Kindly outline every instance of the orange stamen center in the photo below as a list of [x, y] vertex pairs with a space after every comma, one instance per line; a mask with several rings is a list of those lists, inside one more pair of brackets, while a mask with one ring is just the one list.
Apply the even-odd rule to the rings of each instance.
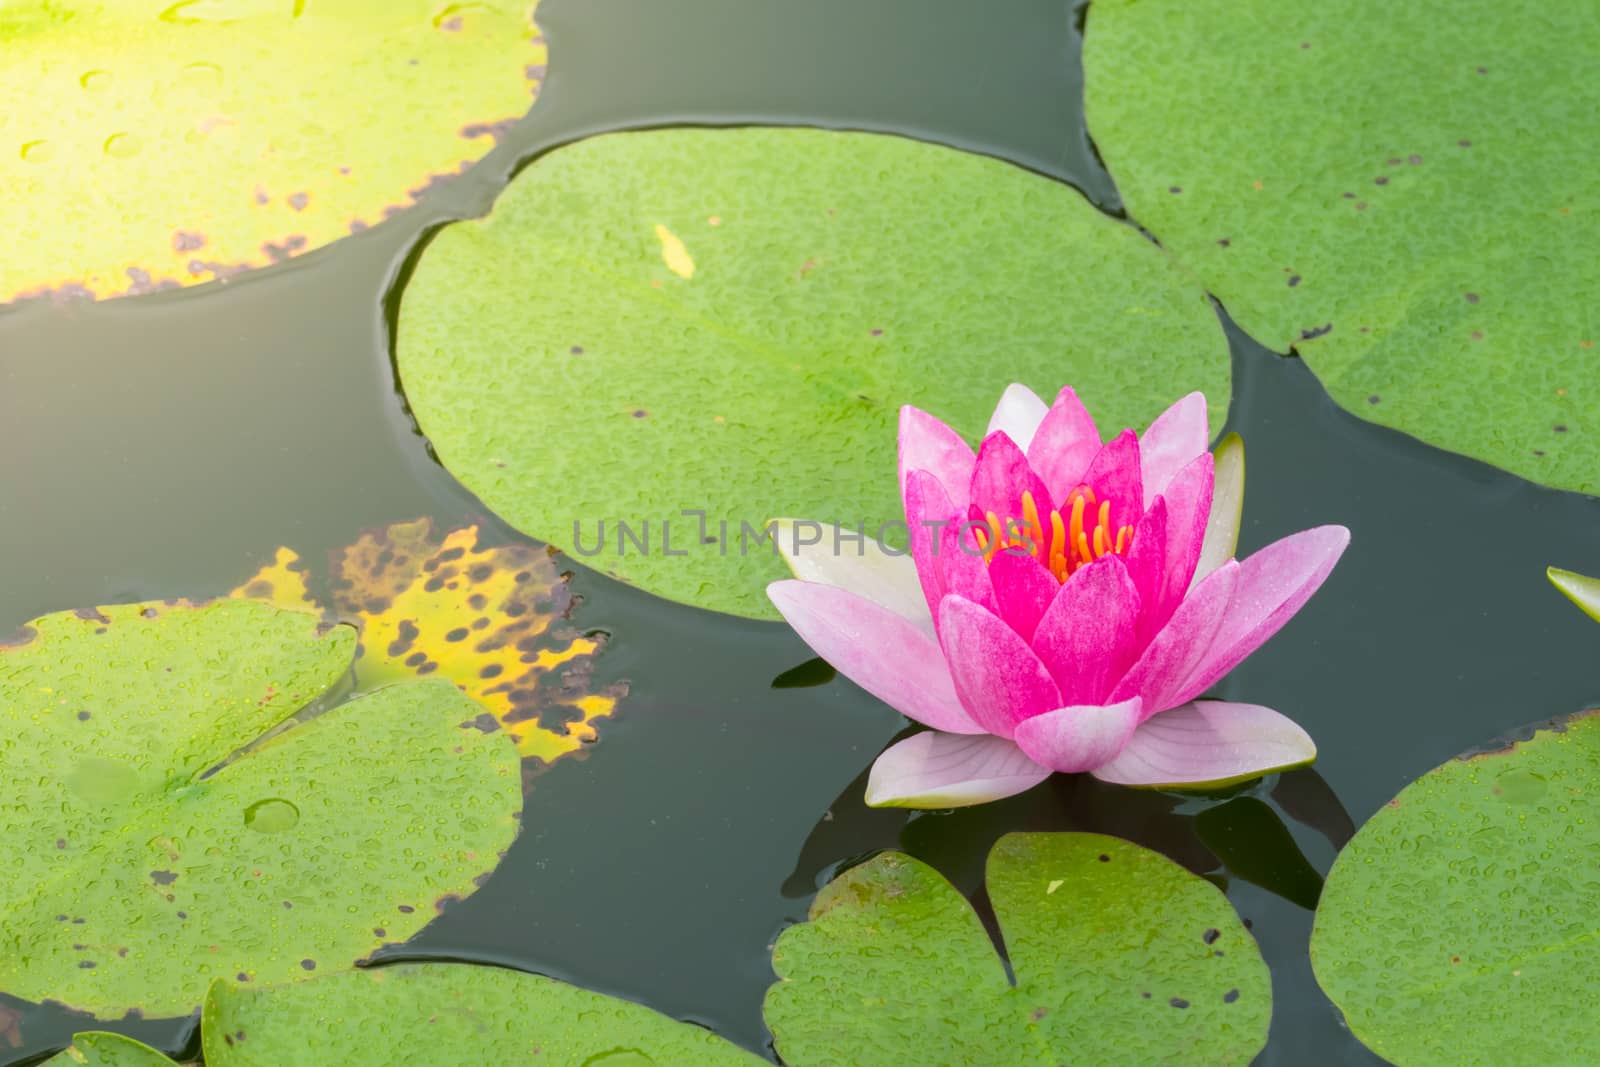
[[1025, 551], [1041, 561], [1059, 581], [1064, 581], [1080, 567], [1109, 554], [1124, 555], [1132, 546], [1134, 527], [1127, 524], [1113, 530], [1111, 523], [1111, 504], [1109, 500], [1097, 501], [1092, 488], [1082, 484], [1071, 492], [1061, 506], [1042, 516], [1030, 492], [1023, 492], [1021, 500], [1022, 517], [1003, 520], [990, 510], [983, 517], [987, 529], [978, 526], [974, 533], [988, 563], [1000, 551]]

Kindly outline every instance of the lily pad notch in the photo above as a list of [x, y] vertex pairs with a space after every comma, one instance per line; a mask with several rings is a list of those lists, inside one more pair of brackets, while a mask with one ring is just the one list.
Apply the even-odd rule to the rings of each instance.
[[902, 403], [940, 412], [973, 441], [983, 434], [990, 399], [1014, 380], [1048, 391], [1071, 379], [1112, 428], [1147, 424], [1173, 396], [1192, 389], [1227, 397], [1230, 365], [1224, 333], [1206, 294], [1179, 266], [1132, 227], [1103, 215], [1072, 188], [999, 161], [894, 136], [801, 129], [663, 129], [598, 136], [542, 155], [509, 185], [487, 218], [447, 226], [423, 252], [399, 304], [397, 371], [413, 413], [446, 467], [504, 520], [582, 562], [672, 600], [749, 617], [774, 618], [762, 588], [785, 571], [765, 532], [773, 519], [800, 514], [904, 545], [902, 509], [893, 479], [897, 414]]

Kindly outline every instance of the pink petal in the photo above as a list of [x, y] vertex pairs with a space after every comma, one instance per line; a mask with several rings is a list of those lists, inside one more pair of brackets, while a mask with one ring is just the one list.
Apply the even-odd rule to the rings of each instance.
[[1196, 701], [1151, 717], [1140, 725], [1120, 755], [1091, 772], [1102, 781], [1135, 786], [1224, 786], [1310, 763], [1316, 758], [1315, 743], [1301, 727], [1274, 710], [1256, 705], [1214, 701]]
[[1125, 702], [1108, 706], [1061, 707], [1027, 719], [1016, 727], [1015, 739], [1019, 748], [1032, 760], [1055, 771], [1074, 774], [1102, 766], [1116, 757], [1132, 737], [1139, 722], [1141, 703], [1136, 697]]
[[1063, 586], [1047, 568], [1031, 555], [1016, 551], [1003, 550], [996, 554], [988, 567], [997, 613], [1025, 640], [1031, 640], [1039, 621]]
[[905, 484], [906, 521], [908, 525], [913, 563], [931, 615], [936, 619], [937, 605], [945, 594], [940, 559], [943, 550], [942, 533], [946, 526], [957, 525], [960, 521], [948, 494], [935, 475], [927, 470], [915, 470], [908, 473]]
[[769, 598], [801, 638], [821, 657], [862, 688], [915, 721], [951, 733], [980, 733], [981, 729], [962, 708], [939, 644], [913, 623], [867, 599], [834, 586], [786, 579], [767, 586]]
[[1132, 430], [1125, 430], [1101, 448], [1083, 475], [1082, 482], [1093, 490], [1098, 504], [1110, 500], [1111, 535], [1123, 525], [1135, 525], [1144, 510], [1141, 482], [1141, 460], [1138, 439]]
[[1004, 533], [1012, 533], [1006, 519], [1019, 519], [1023, 516], [1022, 497], [1025, 492], [1031, 493], [1040, 516], [1049, 514], [1052, 499], [1042, 480], [1033, 472], [1024, 453], [1005, 432], [995, 432], [986, 437], [980, 447], [971, 484], [969, 517], [979, 521], [992, 512], [1000, 522]]
[[[1141, 605], [1158, 603], [1165, 583], [1168, 509], [1164, 499], [1158, 497], [1139, 519], [1125, 558], [1129, 573], [1140, 595]], [[1153, 622], [1153, 613], [1146, 609], [1147, 618], [1141, 618], [1138, 639], [1146, 644], [1160, 627]]]
[[1240, 564], [1230, 560], [1189, 593], [1166, 626], [1158, 633], [1133, 666], [1113, 690], [1111, 700], [1119, 701], [1140, 695], [1146, 714], [1152, 715], [1184, 703], [1188, 698], [1174, 699], [1207, 652], [1235, 594]]
[[908, 619], [931, 636], [934, 632], [929, 606], [922, 591], [913, 558], [906, 552], [892, 552], [873, 537], [866, 536], [858, 543], [834, 544], [831, 532], [825, 533], [821, 541], [814, 544], [800, 544], [811, 539], [813, 529], [826, 527], [818, 522], [803, 526], [794, 519], [774, 519], [777, 548], [797, 579], [834, 586], [854, 592]]
[[898, 479], [903, 495], [906, 491], [908, 474], [916, 470], [926, 470], [939, 481], [957, 511], [965, 512], [968, 501], [968, 490], [975, 462], [973, 450], [962, 437], [940, 420], [914, 407], [908, 405], [901, 408], [898, 447]]
[[974, 529], [983, 528], [983, 524], [968, 520], [960, 523], [953, 522], [939, 529], [938, 551], [935, 562], [939, 570], [941, 585], [945, 595], [956, 595], [972, 601], [991, 613], [997, 610], [988, 562], [974, 535]]
[[940, 603], [938, 614], [940, 636], [956, 693], [974, 722], [988, 732], [1009, 739], [1017, 722], [1060, 704], [1056, 684], [1026, 642], [999, 617], [962, 597], [947, 595]]
[[1004, 432], [1025, 451], [1026, 451], [1048, 409], [1042, 400], [1027, 386], [1015, 382], [1006, 388], [988, 424], [985, 437], [998, 431]]
[[1162, 494], [1173, 477], [1196, 458], [1207, 451], [1209, 435], [1205, 397], [1199, 392], [1194, 392], [1177, 401], [1153, 421], [1140, 439], [1144, 497], [1143, 504], [1147, 508], [1155, 496]]
[[1141, 599], [1122, 559], [1112, 554], [1079, 568], [1063, 585], [1040, 621], [1031, 645], [1058, 685], [1062, 705], [1101, 705], [1136, 657], [1134, 640]]
[[1052, 406], [1039, 425], [1027, 450], [1030, 463], [1045, 482], [1055, 500], [1064, 499], [1066, 493], [1081, 482], [1089, 464], [1101, 448], [1101, 438], [1094, 421], [1071, 387], [1066, 387], [1061, 390]]
[[915, 734], [884, 751], [872, 765], [866, 790], [866, 804], [871, 807], [948, 808], [968, 806], [1000, 799], [1025, 791], [1048, 777], [1052, 771], [1033, 762], [1011, 741], [989, 735], [959, 735], [931, 731]]
[[1197, 697], [1279, 630], [1306, 602], [1327, 577], [1349, 543], [1350, 532], [1342, 526], [1330, 525], [1303, 531], [1280, 540], [1252, 555], [1240, 564], [1237, 587], [1207, 652], [1172, 700], [1175, 705]]
[[1146, 599], [1146, 622], [1153, 632], [1164, 625], [1190, 587], [1192, 574], [1197, 564], [1205, 538], [1212, 498], [1213, 482], [1213, 458], [1209, 452], [1204, 452], [1174, 476], [1158, 499], [1165, 503], [1167, 513], [1165, 549], [1161, 581], [1153, 596]]

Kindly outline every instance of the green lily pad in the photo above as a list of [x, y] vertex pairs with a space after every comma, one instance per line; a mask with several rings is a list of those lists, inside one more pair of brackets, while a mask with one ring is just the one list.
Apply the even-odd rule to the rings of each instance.
[[1593, 817], [1600, 788], [1600, 712], [1590, 711], [1541, 727], [1528, 738], [1450, 761], [1415, 780], [1367, 822], [1337, 858], [1326, 881], [1310, 944], [1317, 981], [1344, 1013], [1352, 1032], [1381, 1056], [1398, 1064], [1587, 1063], [1600, 1040], [1600, 1016], [1587, 1009], [1600, 982], [1600, 923], [1595, 918], [1596, 856], [1600, 854], [1600, 820]]
[[515, 836], [521, 801], [518, 758], [507, 737], [460, 727], [482, 709], [447, 681], [393, 685], [296, 724], [238, 752], [347, 674], [356, 642], [352, 627], [324, 627], [315, 616], [242, 599], [203, 605], [156, 603], [52, 615], [33, 621], [21, 642], [0, 648], [0, 779], [7, 783], [0, 821], [7, 878], [0, 882], [0, 990], [29, 1000], [49, 999], [103, 1016], [137, 1010], [150, 1017], [191, 1011], [213, 976], [277, 983], [351, 965], [385, 943], [406, 940], [429, 920], [442, 898], [469, 895]]
[[1360, 416], [1548, 485], [1600, 493], [1600, 424], [1595, 386], [1600, 328], [1591, 309], [1600, 274], [1592, 251], [1600, 242], [1600, 173], [1593, 167], [1592, 115], [1600, 110], [1600, 83], [1590, 75], [1600, 29], [1590, 3], [1511, 5], [1492, 0], [1397, 3], [1387, 0], [1095, 0], [1085, 36], [1086, 106], [1090, 129], [1131, 213], [1206, 283], [1245, 330], [1280, 352], [1294, 346], [1340, 405]]
[[1255, 942], [1218, 889], [1163, 857], [1117, 838], [1082, 833], [1013, 833], [1001, 838], [988, 858], [986, 883], [1017, 980], [1013, 986], [979, 918], [958, 891], [925, 864], [899, 853], [887, 853], [842, 875], [817, 895], [807, 923], [787, 929], [774, 948], [773, 967], [781, 980], [768, 991], [764, 1013], [782, 1059], [793, 1067], [846, 1063], [1057, 1065], [1061, 1063], [1246, 1064], [1264, 1047], [1271, 1010], [1270, 979]]
[[1071, 188], [991, 159], [890, 136], [796, 129], [659, 130], [600, 136], [545, 155], [513, 181], [487, 219], [451, 225], [424, 251], [400, 305], [398, 365], [411, 408], [446, 466], [503, 519], [581, 560], [668, 598], [739, 615], [775, 618], [763, 585], [788, 573], [759, 532], [772, 518], [802, 517], [875, 531], [902, 518], [895, 472], [897, 409], [916, 403], [976, 440], [1007, 383], [1024, 381], [1048, 399], [1070, 382], [1109, 430], [1143, 425], [1185, 390], [1205, 390], [1220, 428], [1229, 391], [1228, 347], [1202, 290], [1137, 230], [1100, 213]]
[[156, 1050], [136, 1040], [115, 1033], [91, 1031], [74, 1035], [72, 1044], [45, 1062], [44, 1067], [148, 1067], [176, 1067], [175, 1062]]
[[650, 1067], [654, 1064], [711, 1067], [761, 1064], [766, 1062], [699, 1027], [672, 1020], [641, 1005], [585, 990], [548, 978], [495, 967], [434, 963], [397, 965], [328, 975], [289, 986], [256, 988], [219, 980], [210, 989], [203, 1011], [203, 1044], [207, 1067], [280, 1067], [285, 1064], [317, 1063], [380, 1067], [403, 1062], [440, 1067], [479, 1067], [485, 1063], [538, 1064], [542, 1067]]
[[0, 5], [0, 188], [0, 231], [8, 234], [8, 253], [0, 259], [0, 302], [42, 294], [108, 296], [205, 282], [298, 255], [384, 219], [488, 152], [501, 125], [524, 114], [543, 77], [547, 49], [531, 19], [537, 0], [297, 0], [18, 0]]

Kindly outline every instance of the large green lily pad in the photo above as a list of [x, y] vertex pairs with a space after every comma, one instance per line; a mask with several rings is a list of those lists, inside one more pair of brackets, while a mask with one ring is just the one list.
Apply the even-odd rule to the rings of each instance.
[[524, 114], [543, 76], [547, 50], [531, 19], [537, 0], [98, 0], [16, 0], [0, 5], [0, 227], [8, 250], [0, 260], [0, 302], [39, 294], [107, 296], [203, 282], [295, 256], [384, 219], [489, 151], [501, 124]]
[[292, 726], [241, 753], [229, 756], [310, 702], [348, 672], [356, 640], [352, 627], [323, 627], [315, 615], [234, 599], [197, 607], [182, 603], [131, 605], [47, 616], [32, 623], [20, 643], [0, 648], [0, 851], [7, 876], [0, 884], [0, 990], [31, 1000], [50, 999], [103, 1016], [137, 1010], [148, 1016], [187, 1013], [219, 974], [245, 982], [281, 982], [351, 965], [385, 943], [407, 940], [429, 920], [442, 898], [469, 895], [515, 836], [521, 804], [518, 758], [507, 737], [460, 727], [482, 710], [455, 686], [436, 680], [390, 686]]
[[674, 1065], [713, 1067], [762, 1064], [766, 1062], [704, 1029], [667, 1018], [647, 1008], [539, 976], [494, 967], [435, 963], [399, 965], [345, 972], [283, 987], [255, 988], [220, 980], [212, 986], [203, 1010], [203, 1047], [208, 1067], [268, 1067], [314, 1063], [358, 1067], [412, 1063], [440, 1067], [479, 1067], [484, 1064], [537, 1064], [541, 1067], [644, 1067]]
[[1590, 1009], [1600, 978], [1600, 921], [1595, 908], [1600, 832], [1594, 800], [1600, 796], [1600, 718], [1592, 711], [1539, 728], [1531, 737], [1450, 761], [1413, 782], [1371, 818], [1338, 857], [1328, 876], [1312, 933], [1311, 954], [1318, 982], [1344, 1013], [1352, 1032], [1383, 1057], [1399, 1065], [1485, 1065], [1588, 1062], [1600, 1041], [1600, 1016]]
[[989, 856], [985, 880], [1016, 978], [1014, 986], [977, 916], [956, 889], [926, 865], [903, 854], [887, 853], [842, 875], [817, 895], [807, 923], [786, 930], [773, 951], [778, 982], [768, 992], [764, 1013], [782, 1059], [793, 1067], [840, 1063], [1057, 1065], [1062, 1064], [1247, 1064], [1265, 1044], [1271, 1011], [1270, 981], [1256, 944], [1218, 889], [1161, 856], [1116, 838], [1084, 833], [1028, 833], [1003, 836]]
[[[398, 365], [411, 408], [446, 466], [505, 520], [593, 565], [671, 599], [748, 616], [775, 617], [762, 586], [788, 572], [756, 532], [777, 517], [866, 525], [868, 536], [900, 515], [895, 458], [898, 407], [916, 403], [977, 439], [1006, 383], [1024, 381], [1048, 398], [1073, 383], [1108, 429], [1144, 424], [1185, 390], [1204, 389], [1220, 427], [1229, 390], [1228, 348], [1202, 290], [1139, 232], [1100, 213], [1071, 188], [994, 160], [890, 136], [792, 129], [642, 131], [594, 138], [543, 156], [509, 186], [488, 218], [447, 228], [422, 255], [399, 310]], [[621, 539], [618, 520], [649, 545]]]
[[1090, 129], [1131, 213], [1211, 288], [1244, 329], [1275, 349], [1296, 348], [1340, 404], [1357, 415], [1552, 486], [1600, 493], [1600, 421], [1596, 421], [1600, 331], [1592, 308], [1600, 276], [1600, 174], [1593, 165], [1593, 115], [1600, 110], [1600, 83], [1591, 74], [1600, 39], [1600, 9], [1588, 2], [1520, 5], [1491, 0], [1348, 0], [1094, 0], [1085, 37], [1086, 105]]
[[44, 1067], [176, 1067], [174, 1061], [143, 1043], [115, 1033], [91, 1031], [74, 1035], [72, 1044], [45, 1062]]

